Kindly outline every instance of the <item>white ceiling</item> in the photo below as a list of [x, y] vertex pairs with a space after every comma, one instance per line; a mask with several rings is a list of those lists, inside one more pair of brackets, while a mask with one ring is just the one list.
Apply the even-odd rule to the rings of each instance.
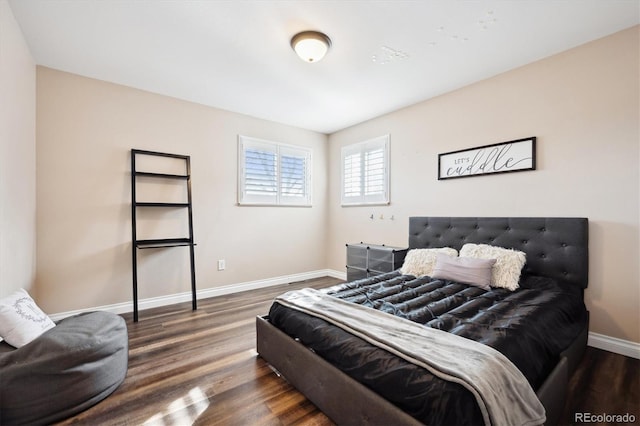
[[[640, 0], [534, 0], [464, 1], [442, 0], [404, 1], [311, 1], [101, 0], [9, 0], [37, 64], [328, 134], [380, 115], [447, 92], [640, 23]], [[298, 58], [288, 44], [292, 36], [303, 29], [324, 31], [334, 43], [323, 61], [309, 65]]]

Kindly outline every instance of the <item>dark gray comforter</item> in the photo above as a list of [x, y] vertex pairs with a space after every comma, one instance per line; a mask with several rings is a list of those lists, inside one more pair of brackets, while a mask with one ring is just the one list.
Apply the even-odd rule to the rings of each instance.
[[[547, 278], [524, 277], [519, 290], [512, 292], [502, 289], [484, 290], [468, 285], [422, 277], [405, 276], [394, 272], [380, 276], [339, 285], [329, 289], [328, 293], [345, 300], [367, 306], [489, 345], [503, 354], [522, 372], [535, 391], [557, 362], [559, 354], [577, 337], [587, 321], [587, 314], [580, 289], [573, 286], [563, 286]], [[410, 363], [320, 319], [274, 303], [269, 314], [270, 323], [296, 338], [347, 374], [369, 387], [425, 424], [482, 424], [482, 416], [473, 395], [461, 385], [443, 380]]]

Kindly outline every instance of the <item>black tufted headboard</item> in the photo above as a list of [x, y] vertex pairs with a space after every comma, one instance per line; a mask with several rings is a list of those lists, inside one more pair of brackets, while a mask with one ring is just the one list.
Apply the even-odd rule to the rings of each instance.
[[558, 281], [584, 288], [588, 286], [588, 218], [537, 218], [463, 217], [410, 217], [409, 222], [409, 248], [426, 248], [451, 247], [459, 250], [466, 243], [486, 244], [515, 249], [525, 252], [527, 260], [523, 273], [550, 277]]

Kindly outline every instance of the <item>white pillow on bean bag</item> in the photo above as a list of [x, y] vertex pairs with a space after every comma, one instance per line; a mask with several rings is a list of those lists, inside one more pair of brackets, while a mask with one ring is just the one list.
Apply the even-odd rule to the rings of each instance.
[[38, 337], [46, 331], [54, 327], [55, 323], [39, 308], [31, 297], [23, 288], [5, 297], [0, 299], [0, 337], [4, 339], [7, 343], [17, 348], [25, 345]]

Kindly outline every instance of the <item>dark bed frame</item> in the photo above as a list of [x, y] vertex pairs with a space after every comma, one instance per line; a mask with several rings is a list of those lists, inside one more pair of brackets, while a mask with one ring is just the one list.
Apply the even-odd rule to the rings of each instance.
[[[588, 286], [588, 220], [584, 218], [497, 218], [445, 217], [410, 217], [409, 222], [409, 248], [453, 247], [458, 250], [466, 243], [487, 244], [524, 251], [528, 257], [522, 273], [551, 277], [563, 284], [577, 286], [583, 290]], [[379, 424], [417, 425], [421, 423], [368, 388], [354, 380], [301, 344], [270, 324], [268, 317], [258, 317], [256, 321], [257, 333], [257, 351], [263, 359], [337, 424], [356, 424], [360, 425]], [[587, 343], [588, 321], [576, 340], [563, 351], [557, 364], [536, 393], [546, 410], [547, 424], [557, 424], [563, 411], [569, 379], [582, 358]]]

